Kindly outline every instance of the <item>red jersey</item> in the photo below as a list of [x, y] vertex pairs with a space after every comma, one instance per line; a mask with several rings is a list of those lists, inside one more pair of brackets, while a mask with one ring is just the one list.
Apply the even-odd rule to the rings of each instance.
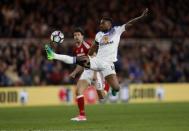
[[83, 41], [83, 43], [82, 44], [78, 46], [77, 44], [74, 49], [74, 54], [77, 56], [86, 56], [87, 55], [92, 44], [88, 42]]

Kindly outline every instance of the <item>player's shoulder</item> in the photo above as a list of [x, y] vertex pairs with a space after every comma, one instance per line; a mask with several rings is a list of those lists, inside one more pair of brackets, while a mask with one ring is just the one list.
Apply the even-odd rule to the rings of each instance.
[[104, 32], [100, 31], [96, 33], [96, 37], [97, 36], [103, 35], [103, 33]]
[[123, 26], [125, 26], [125, 24], [121, 25], [117, 25], [112, 28], [117, 29], [118, 29], [122, 27]]
[[92, 43], [88, 41], [83, 41], [82, 46], [88, 49], [91, 47]]
[[121, 27], [117, 25], [112, 28], [115, 29], [115, 30]]
[[96, 33], [95, 39], [97, 39], [104, 35], [105, 34], [101, 31], [100, 31]]
[[125, 24], [117, 26], [115, 26], [113, 27], [116, 32], [120, 32], [121, 33], [125, 31]]
[[102, 38], [103, 34], [102, 30], [101, 32], [100, 30], [98, 33], [97, 31], [95, 38], [95, 42], [99, 43], [101, 38]]
[[92, 41], [86, 40], [87, 41], [83, 41], [90, 45], [92, 45]]

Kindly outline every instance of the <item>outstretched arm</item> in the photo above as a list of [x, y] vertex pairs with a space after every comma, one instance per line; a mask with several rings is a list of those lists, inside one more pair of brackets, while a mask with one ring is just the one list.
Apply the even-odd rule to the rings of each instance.
[[79, 65], [77, 65], [73, 72], [69, 75], [70, 77], [75, 78], [76, 75], [84, 70], [84, 67], [83, 67]]
[[125, 24], [125, 30], [129, 27], [133, 25], [135, 23], [139, 21], [148, 15], [148, 8], [146, 8], [143, 12], [141, 16], [140, 14], [140, 16], [130, 20], [130, 21]]

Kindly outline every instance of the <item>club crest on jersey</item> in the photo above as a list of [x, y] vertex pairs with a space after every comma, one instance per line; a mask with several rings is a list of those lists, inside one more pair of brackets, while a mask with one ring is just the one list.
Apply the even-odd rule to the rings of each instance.
[[112, 42], [114, 41], [110, 41], [110, 39], [109, 35], [104, 35], [102, 38], [100, 45], [105, 45], [114, 43]]
[[108, 44], [109, 40], [109, 38], [106, 34], [104, 37], [103, 35], [102, 41], [104, 44]]

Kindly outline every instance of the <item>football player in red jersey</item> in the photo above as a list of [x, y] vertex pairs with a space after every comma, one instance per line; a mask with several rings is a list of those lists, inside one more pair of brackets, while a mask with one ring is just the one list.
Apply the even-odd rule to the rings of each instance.
[[[103, 100], [105, 96], [109, 90], [109, 85], [104, 83], [106, 82], [105, 81], [102, 75], [98, 72], [88, 69], [81, 67], [83, 66], [77, 65], [75, 69], [70, 75], [70, 77], [75, 78], [76, 75], [82, 71], [83, 71], [77, 83], [76, 93], [76, 97], [79, 110], [79, 115], [71, 119], [71, 120], [76, 121], [83, 121], [87, 120], [85, 113], [84, 102], [84, 98], [83, 93], [86, 88], [94, 81], [98, 96], [99, 96], [99, 100]], [[76, 28], [74, 31], [73, 36], [74, 34], [75, 45], [74, 52], [77, 57], [80, 57], [88, 55], [89, 51], [90, 48], [92, 44], [88, 42], [84, 41], [84, 33], [82, 29], [80, 28]], [[96, 55], [94, 54], [89, 54], [92, 55]]]

